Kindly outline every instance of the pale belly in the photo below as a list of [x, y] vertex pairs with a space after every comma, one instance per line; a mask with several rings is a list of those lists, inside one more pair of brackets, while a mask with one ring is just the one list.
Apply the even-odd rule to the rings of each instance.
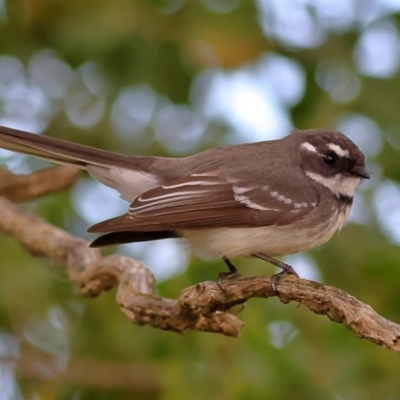
[[211, 258], [218, 258], [225, 257], [230, 258], [250, 256], [251, 254], [260, 252], [273, 257], [287, 255], [305, 251], [318, 246], [328, 241], [337, 230], [340, 229], [347, 218], [349, 210], [345, 212], [337, 213], [332, 215], [329, 219], [324, 221], [320, 224], [309, 227], [304, 227], [304, 223], [298, 223], [294, 226], [273, 226], [249, 228], [223, 228], [195, 231], [188, 230], [180, 232], [183, 237], [188, 240], [193, 250], [202, 257]]

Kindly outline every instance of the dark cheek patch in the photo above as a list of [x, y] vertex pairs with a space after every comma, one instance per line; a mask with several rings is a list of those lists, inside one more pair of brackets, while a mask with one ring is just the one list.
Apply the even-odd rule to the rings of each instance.
[[354, 159], [344, 158], [343, 157], [342, 165], [342, 169], [346, 171], [348, 171], [352, 169], [355, 166], [356, 162]]

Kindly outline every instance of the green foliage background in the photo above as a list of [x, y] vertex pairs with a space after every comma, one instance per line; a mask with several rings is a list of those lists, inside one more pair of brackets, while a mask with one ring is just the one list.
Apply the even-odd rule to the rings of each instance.
[[[50, 99], [51, 111], [44, 115], [46, 134], [128, 154], [173, 155], [158, 140], [150, 123], [139, 136], [130, 140], [117, 135], [110, 122], [113, 105], [121, 89], [139, 84], [146, 85], [175, 104], [191, 104], [191, 86], [197, 75], [208, 68], [234, 71], [254, 62], [263, 54], [273, 52], [297, 61], [305, 72], [306, 86], [302, 100], [289, 110], [294, 126], [300, 128], [322, 127], [333, 128], [343, 113], [361, 113], [378, 124], [383, 145], [379, 153], [369, 159], [374, 173], [374, 183], [363, 192], [369, 221], [363, 224], [349, 224], [325, 246], [310, 253], [318, 266], [324, 283], [342, 288], [372, 306], [381, 314], [400, 322], [400, 249], [380, 228], [373, 204], [374, 190], [384, 180], [400, 181], [400, 112], [400, 82], [397, 70], [382, 78], [363, 75], [355, 68], [354, 49], [368, 24], [355, 23], [339, 32], [325, 29], [326, 40], [313, 47], [290, 46], [262, 33], [259, 8], [253, 1], [147, 0], [3, 0], [0, 28], [0, 54], [16, 58], [26, 68], [37, 53], [49, 48], [75, 72], [88, 63], [102, 74], [104, 111], [92, 126], [78, 126], [68, 115], [63, 97]], [[240, 399], [391, 400], [400, 399], [400, 355], [357, 338], [345, 328], [294, 304], [282, 305], [275, 299], [250, 301], [239, 315], [245, 322], [242, 337], [234, 339], [194, 331], [180, 335], [132, 325], [119, 311], [113, 291], [91, 300], [81, 298], [62, 271], [42, 260], [30, 258], [11, 238], [0, 236], [0, 399]], [[54, 224], [83, 235], [86, 223], [72, 206], [69, 192], [50, 196], [27, 206]], [[160, 283], [156, 288], [161, 295], [177, 296], [184, 287], [216, 276], [224, 267], [221, 262], [206, 262], [193, 257], [187, 269]], [[317, 83], [316, 76], [326, 62], [333, 64], [338, 61], [359, 83], [359, 93], [348, 101], [335, 101], [330, 92]], [[232, 130], [225, 122], [209, 120], [206, 133], [191, 152], [229, 141]], [[273, 271], [264, 264], [250, 260], [238, 260], [237, 265], [244, 274], [260, 274]], [[98, 102], [99, 94], [94, 89], [82, 104], [82, 110]], [[390, 21], [398, 30], [399, 15], [388, 11], [380, 21]], [[10, 113], [2, 100], [0, 111], [9, 121], [22, 116]], [[318, 24], [318, 17], [310, 0], [308, 10]], [[301, 7], [301, 2], [293, 2], [293, 13]], [[85, 83], [77, 82], [76, 91], [81, 90]], [[400, 207], [395, 201], [388, 213]], [[216, 4], [226, 8], [217, 13]], [[28, 166], [38, 166], [32, 160]]]

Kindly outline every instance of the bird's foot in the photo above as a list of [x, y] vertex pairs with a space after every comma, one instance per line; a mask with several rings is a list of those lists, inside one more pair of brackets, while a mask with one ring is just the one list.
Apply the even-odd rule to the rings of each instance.
[[272, 288], [276, 293], [276, 286], [279, 281], [284, 277], [290, 274], [295, 276], [295, 277], [299, 278], [299, 276], [291, 266], [287, 264], [266, 255], [262, 253], [253, 253], [252, 255], [257, 258], [264, 260], [281, 269], [282, 269], [282, 271], [278, 273], [271, 276], [271, 284]]
[[217, 284], [221, 291], [225, 292], [221, 285], [222, 281], [224, 281], [230, 279], [234, 279], [237, 277], [241, 276], [241, 275], [237, 269], [231, 262], [228, 258], [224, 257], [223, 258], [224, 262], [225, 262], [229, 269], [229, 272], [223, 272], [219, 273], [218, 277]]

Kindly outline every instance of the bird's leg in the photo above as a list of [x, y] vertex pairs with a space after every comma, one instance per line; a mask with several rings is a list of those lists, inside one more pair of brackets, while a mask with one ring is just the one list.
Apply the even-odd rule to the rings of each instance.
[[254, 253], [251, 255], [262, 260], [266, 261], [279, 268], [283, 270], [282, 271], [276, 274], [274, 274], [271, 278], [271, 285], [274, 291], [276, 291], [276, 285], [282, 277], [287, 276], [285, 275], [291, 274], [297, 277], [299, 277], [298, 275], [293, 268], [289, 265], [277, 260], [262, 253]]
[[228, 267], [230, 271], [230, 272], [226, 274], [233, 274], [238, 275], [239, 273], [237, 269], [227, 257], [223, 257], [223, 261], [225, 262]]
[[224, 291], [220, 284], [223, 280], [228, 279], [230, 279], [241, 275], [237, 269], [227, 257], [223, 257], [223, 261], [225, 262], [229, 269], [229, 272], [223, 272], [219, 273], [217, 283], [222, 292], [223, 291]]

